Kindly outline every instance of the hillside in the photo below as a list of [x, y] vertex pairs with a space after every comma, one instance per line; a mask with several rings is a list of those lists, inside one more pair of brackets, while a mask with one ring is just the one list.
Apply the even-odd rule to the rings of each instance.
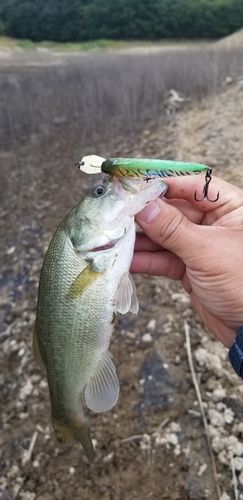
[[217, 42], [217, 44], [219, 47], [234, 48], [238, 47], [242, 49], [243, 47], [243, 30], [240, 30], [227, 37], [224, 38]]

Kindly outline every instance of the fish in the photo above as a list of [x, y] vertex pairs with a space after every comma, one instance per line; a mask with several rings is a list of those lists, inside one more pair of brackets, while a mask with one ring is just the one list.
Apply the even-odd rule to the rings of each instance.
[[37, 364], [46, 371], [50, 397], [52, 425], [57, 439], [61, 442], [68, 443], [80, 442], [90, 463], [94, 458], [94, 450], [89, 428], [84, 416], [81, 399], [85, 401], [88, 408], [96, 413], [110, 410], [116, 404], [119, 394], [119, 383], [109, 347], [117, 312], [123, 314], [129, 311], [136, 314], [139, 307], [134, 281], [129, 271], [134, 249], [135, 237], [135, 226], [134, 217], [145, 205], [166, 193], [167, 185], [160, 179], [148, 181], [128, 179], [124, 182], [104, 174], [92, 186], [90, 190], [62, 221], [53, 236], [44, 259], [40, 277], [36, 320], [33, 336], [33, 350]]

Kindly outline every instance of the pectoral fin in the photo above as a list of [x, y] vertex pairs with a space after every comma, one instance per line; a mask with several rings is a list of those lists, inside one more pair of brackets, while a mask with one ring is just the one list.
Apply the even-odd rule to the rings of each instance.
[[71, 286], [68, 293], [68, 297], [71, 299], [75, 299], [82, 295], [87, 288], [102, 274], [92, 269], [92, 268], [89, 264], [78, 276]]
[[118, 287], [116, 299], [117, 307], [117, 311], [124, 314], [130, 311], [135, 314], [137, 314], [139, 307], [137, 296], [136, 287], [132, 277], [130, 273], [125, 273], [122, 278]]
[[91, 379], [86, 386], [84, 395], [87, 406], [92, 410], [96, 412], [101, 412], [106, 411], [113, 407], [117, 401], [119, 394], [119, 382], [116, 374], [116, 370], [111, 358], [111, 354], [107, 352], [101, 361], [95, 374]]
[[46, 371], [46, 368], [41, 356], [40, 352], [37, 338], [36, 327], [34, 329], [33, 335], [33, 339], [32, 346], [35, 359], [39, 367], [44, 371]]

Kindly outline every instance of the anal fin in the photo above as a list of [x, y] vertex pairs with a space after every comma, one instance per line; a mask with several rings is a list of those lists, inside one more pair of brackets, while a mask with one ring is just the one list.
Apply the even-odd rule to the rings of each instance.
[[46, 371], [46, 368], [41, 356], [38, 343], [36, 330], [36, 326], [35, 326], [33, 334], [33, 339], [32, 346], [35, 359], [39, 367], [44, 371]]
[[87, 406], [93, 411], [97, 412], [101, 412], [106, 411], [110, 409], [116, 404], [119, 394], [120, 387], [118, 379], [116, 374], [116, 370], [111, 358], [111, 354], [107, 352], [102, 359], [99, 364], [96, 372], [86, 386], [84, 395]]

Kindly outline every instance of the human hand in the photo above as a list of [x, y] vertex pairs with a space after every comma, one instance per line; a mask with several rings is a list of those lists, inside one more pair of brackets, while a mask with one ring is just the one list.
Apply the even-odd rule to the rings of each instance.
[[136, 217], [136, 221], [144, 232], [138, 233], [135, 247], [135, 251], [131, 267], [131, 272], [162, 276], [181, 281], [184, 288], [190, 295], [192, 304], [203, 321], [211, 331], [226, 347], [230, 348], [234, 341], [236, 333], [243, 323], [243, 190], [213, 176], [209, 189], [210, 198], [215, 199], [219, 190], [219, 200], [213, 203], [207, 200], [200, 202], [194, 201], [194, 191], [199, 197], [203, 187], [202, 175], [198, 176], [169, 178], [165, 180], [169, 188], [163, 201], [159, 199], [145, 207]]

